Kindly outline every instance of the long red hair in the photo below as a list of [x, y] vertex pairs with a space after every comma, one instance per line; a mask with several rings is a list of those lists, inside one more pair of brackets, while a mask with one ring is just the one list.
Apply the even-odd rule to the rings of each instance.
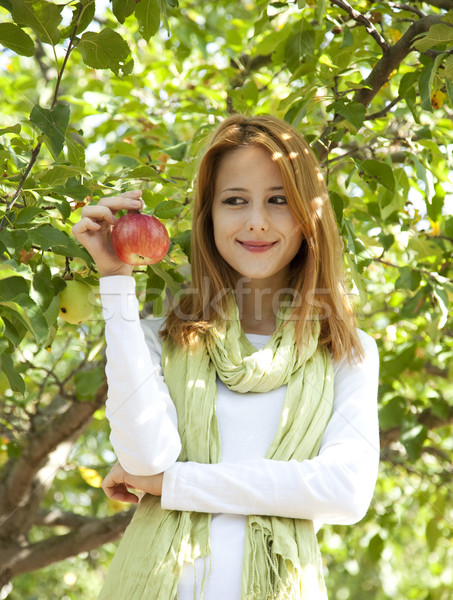
[[237, 275], [221, 256], [215, 246], [211, 213], [218, 167], [224, 154], [240, 148], [257, 146], [265, 148], [279, 167], [288, 204], [300, 227], [304, 240], [298, 253], [291, 263], [288, 287], [294, 290], [292, 301], [292, 317], [296, 323], [296, 340], [301, 341], [315, 319], [322, 323], [319, 344], [327, 346], [335, 359], [364, 355], [357, 333], [354, 311], [343, 281], [343, 247], [321, 169], [310, 147], [298, 131], [285, 122], [267, 115], [249, 117], [233, 115], [222, 122], [214, 132], [199, 165], [194, 201], [191, 250], [192, 286], [169, 312], [163, 334], [178, 344], [189, 344], [207, 331], [214, 324], [220, 324], [227, 308], [226, 288], [234, 291]]

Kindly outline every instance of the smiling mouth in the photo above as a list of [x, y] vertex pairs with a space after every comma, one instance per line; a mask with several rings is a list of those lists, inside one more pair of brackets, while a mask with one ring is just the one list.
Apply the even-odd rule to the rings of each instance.
[[272, 248], [277, 242], [252, 241], [242, 241], [238, 240], [238, 243], [245, 249], [252, 252], [264, 252]]

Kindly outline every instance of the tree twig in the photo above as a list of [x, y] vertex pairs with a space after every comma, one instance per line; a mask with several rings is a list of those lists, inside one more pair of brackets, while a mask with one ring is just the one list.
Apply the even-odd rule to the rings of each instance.
[[333, 4], [345, 11], [349, 16], [349, 17], [355, 21], [360, 25], [365, 27], [370, 36], [374, 39], [383, 50], [384, 52], [388, 51], [389, 45], [383, 37], [377, 30], [371, 21], [361, 13], [353, 8], [346, 0], [330, 0], [332, 4]]
[[83, 551], [90, 551], [104, 544], [115, 540], [119, 538], [130, 521], [134, 513], [134, 509], [101, 519], [88, 520], [76, 529], [66, 534], [53, 536], [40, 542], [23, 547], [10, 548], [7, 556], [2, 557], [1, 563], [0, 580], [8, 580], [20, 574], [40, 569], [53, 563], [75, 555]]
[[[36, 161], [42, 146], [42, 142], [38, 142], [33, 151], [29, 162], [20, 180], [18, 187], [11, 200], [7, 205], [5, 214], [0, 223], [0, 232], [3, 229], [7, 221], [7, 216], [15, 204], [21, 193], [26, 180], [30, 172]], [[62, 65], [58, 73], [51, 108], [52, 110], [57, 102], [59, 91], [64, 70], [70, 53], [72, 49], [83, 7], [81, 3], [74, 28], [72, 32]]]
[[382, 117], [386, 115], [401, 99], [401, 98], [398, 94], [398, 96], [385, 106], [382, 110], [372, 114], [365, 116], [364, 121], [369, 121], [377, 119]]
[[394, 2], [389, 3], [389, 5], [392, 8], [399, 10], [413, 13], [422, 18], [426, 16], [424, 12], [417, 8], [417, 7], [406, 4], [398, 4]]

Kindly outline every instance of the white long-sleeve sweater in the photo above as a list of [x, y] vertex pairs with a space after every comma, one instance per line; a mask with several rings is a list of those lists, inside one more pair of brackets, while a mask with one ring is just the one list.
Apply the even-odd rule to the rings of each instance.
[[[185, 566], [179, 585], [178, 600], [192, 600], [195, 586], [199, 595], [204, 568], [210, 571], [203, 598], [207, 600], [239, 600], [241, 570], [246, 517], [250, 514], [271, 515], [314, 520], [317, 529], [324, 523], [351, 524], [360, 520], [367, 511], [376, 482], [379, 457], [379, 439], [377, 409], [377, 393], [379, 361], [375, 340], [362, 331], [358, 331], [366, 354], [362, 363], [350, 365], [346, 358], [334, 363], [335, 384], [334, 411], [325, 432], [318, 457], [311, 460], [283, 462], [264, 458], [278, 427], [286, 386], [265, 394], [240, 394], [229, 390], [218, 380], [216, 409], [221, 441], [221, 463], [211, 465], [176, 461], [181, 449], [177, 426], [176, 412], [163, 379], [160, 363], [160, 341], [157, 335], [161, 320], [140, 321], [133, 277], [115, 276], [100, 279], [100, 289], [106, 326], [108, 395], [106, 412], [111, 428], [111, 442], [120, 462], [127, 471], [139, 475], [149, 475], [165, 471], [161, 502], [163, 508], [212, 513], [210, 565], [201, 559], [195, 563], [196, 583], [193, 566]], [[264, 346], [270, 336], [246, 334], [256, 348]]]

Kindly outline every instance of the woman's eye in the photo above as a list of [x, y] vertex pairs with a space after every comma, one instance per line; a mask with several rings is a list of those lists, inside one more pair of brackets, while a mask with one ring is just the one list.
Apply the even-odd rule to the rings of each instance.
[[270, 197], [270, 202], [274, 204], [287, 204], [287, 202], [286, 197], [282, 196], [275, 196], [271, 198]]
[[245, 203], [245, 200], [239, 197], [231, 197], [224, 200], [223, 203], [224, 204], [232, 206], [236, 206]]

